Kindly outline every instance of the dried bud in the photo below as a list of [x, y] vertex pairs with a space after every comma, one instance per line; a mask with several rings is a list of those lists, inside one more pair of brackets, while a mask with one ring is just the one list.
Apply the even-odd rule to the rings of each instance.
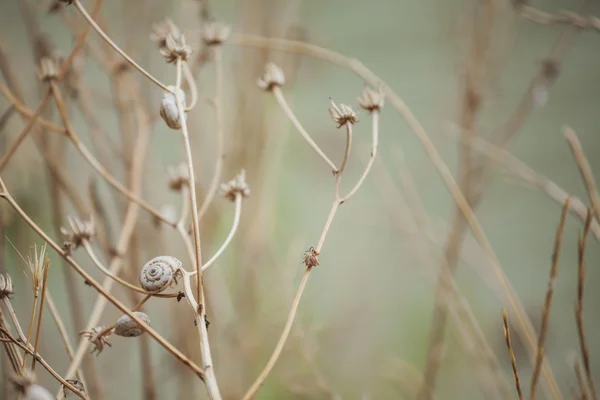
[[[84, 393], [85, 391], [83, 384], [83, 383], [77, 380], [71, 379], [67, 379], [66, 382], [67, 382], [77, 389], [80, 393]], [[64, 397], [66, 397], [73, 393], [67, 386], [63, 385], [63, 393]]]
[[273, 63], [268, 63], [265, 68], [265, 72], [263, 76], [257, 80], [257, 84], [262, 90], [269, 91], [273, 90], [274, 87], [282, 87], [285, 83], [285, 77], [283, 72], [280, 67]]
[[319, 258], [318, 260], [319, 252], [314, 248], [316, 247], [312, 246], [304, 253], [304, 259], [303, 261], [307, 268], [311, 268], [319, 265]]
[[0, 299], [6, 298], [10, 298], [10, 295], [14, 294], [13, 288], [12, 281], [9, 275], [7, 274], [5, 275], [0, 275]]
[[71, 231], [63, 227], [60, 228], [61, 233], [66, 237], [68, 242], [69, 242], [76, 248], [80, 247], [83, 243], [83, 241], [88, 241], [96, 235], [93, 219], [91, 219], [88, 221], [83, 221], [76, 217], [70, 217], [69, 215], [68, 220]]
[[245, 170], [242, 170], [235, 178], [230, 181], [226, 183], [221, 184], [221, 187], [220, 187], [222, 195], [231, 201], [235, 201], [238, 194], [244, 198], [250, 196], [250, 189], [245, 180]]
[[165, 39], [165, 45], [160, 48], [160, 53], [163, 57], [168, 63], [176, 63], [179, 58], [183, 61], [187, 61], [192, 52], [191, 47], [186, 44], [185, 38], [183, 34], [178, 35], [168, 34]]
[[56, 60], [48, 57], [41, 58], [38, 73], [39, 78], [43, 81], [48, 81], [56, 79], [58, 75], [58, 68]]
[[96, 327], [89, 330], [80, 331], [80, 335], [84, 336], [94, 346], [91, 352], [93, 354], [95, 351], [98, 354], [103, 351], [105, 345], [111, 347], [111, 344], [107, 340], [108, 335], [110, 334], [111, 330], [106, 330], [101, 327]]
[[368, 87], [365, 87], [361, 95], [357, 99], [360, 107], [370, 112], [376, 111], [380, 111], [384, 104], [384, 95], [380, 87], [379, 91], [375, 91]]
[[202, 38], [205, 44], [209, 46], [218, 45], [222, 44], [226, 40], [228, 39], [231, 33], [231, 27], [221, 22], [214, 21], [205, 23], [202, 29]]
[[168, 183], [170, 189], [177, 192], [182, 190], [185, 186], [189, 186], [190, 182], [190, 178], [189, 171], [188, 167], [186, 163], [181, 163], [175, 166], [168, 166], [167, 173], [169, 178]]
[[167, 18], [152, 25], [152, 32], [150, 35], [150, 39], [161, 49], [166, 47], [166, 38], [170, 35], [174, 37], [178, 37], [182, 35], [178, 27], [174, 24], [172, 20]]
[[[128, 315], [122, 315], [117, 321], [115, 327], [114, 333], [119, 336], [126, 337], [137, 337], [144, 333], [144, 331], [139, 324], [135, 321]], [[140, 312], [133, 312], [134, 315], [147, 324], [150, 324], [150, 319], [146, 313]]]
[[336, 123], [338, 128], [339, 128], [347, 124], [357, 124], [358, 120], [357, 116], [350, 106], [344, 104], [340, 104], [339, 109], [331, 99], [331, 108], [328, 109], [332, 118]]
[[[165, 92], [162, 99], [161, 103], [160, 114], [163, 119], [167, 125], [172, 129], [177, 130], [181, 129], [181, 122], [177, 105], [177, 100], [175, 95], [173, 92], [178, 92], [185, 110], [185, 95], [184, 91], [180, 88], [178, 89], [174, 86], [167, 86], [172, 92]], [[183, 112], [187, 121], [187, 113]]]

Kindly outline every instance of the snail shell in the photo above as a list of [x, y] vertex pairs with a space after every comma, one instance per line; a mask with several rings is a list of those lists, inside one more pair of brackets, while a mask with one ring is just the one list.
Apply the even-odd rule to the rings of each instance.
[[[128, 315], [122, 315], [117, 321], [114, 329], [114, 333], [119, 336], [126, 337], [136, 337], [141, 335], [145, 331]], [[140, 312], [133, 312], [134, 315], [146, 323], [150, 325], [150, 319], [146, 313]]]
[[139, 280], [142, 288], [148, 292], [153, 293], [158, 293], [170, 286], [173, 281], [178, 270], [182, 264], [177, 258], [169, 256], [160, 256], [154, 258], [146, 263], [143, 267], [141, 271]]
[[53, 400], [54, 396], [44, 387], [38, 384], [32, 384], [26, 389], [24, 399], [27, 400]]
[[[179, 116], [179, 112], [177, 108], [177, 102], [176, 97], [173, 93], [169, 92], [165, 92], [161, 101], [160, 114], [163, 119], [168, 126], [172, 129], [178, 130], [181, 129], [181, 121]], [[185, 106], [185, 94], [182, 89], [176, 90], [175, 86], [168, 86], [169, 90], [176, 91], [180, 94], [184, 108]], [[184, 111], [185, 119], [187, 119], [187, 115]]]

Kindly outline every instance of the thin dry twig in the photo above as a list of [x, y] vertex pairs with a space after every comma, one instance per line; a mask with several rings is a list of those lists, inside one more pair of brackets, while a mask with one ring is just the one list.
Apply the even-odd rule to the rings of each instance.
[[562, 10], [557, 13], [549, 13], [538, 9], [528, 5], [522, 5], [520, 8], [520, 15], [528, 20], [545, 25], [570, 25], [582, 30], [589, 30], [600, 31], [600, 20], [598, 17], [591, 15], [582, 15], [572, 11]]
[[573, 366], [577, 380], [579, 389], [579, 395], [578, 399], [581, 400], [588, 400], [589, 396], [588, 393], [582, 372], [581, 371], [581, 366], [579, 361], [576, 357], [573, 362]]
[[523, 400], [523, 394], [521, 386], [515, 357], [511, 341], [510, 334], [506, 309], [502, 310], [503, 315], [503, 319], [504, 335], [509, 355], [511, 362], [515, 384], [519, 399]]
[[552, 263], [542, 316], [542, 320], [538, 340], [538, 346], [531, 380], [530, 391], [530, 399], [535, 400], [537, 385], [539, 378], [543, 359], [545, 354], [544, 345], [547, 332], [551, 306], [555, 283], [558, 272], [558, 268], [561, 246], [562, 248], [563, 234], [569, 208], [570, 197], [568, 196], [563, 205], [559, 224], [556, 232], [554, 248], [552, 255]]
[[586, 267], [585, 262], [585, 252], [587, 245], [587, 239], [591, 222], [593, 218], [594, 211], [590, 209], [588, 213], [588, 217], [584, 226], [583, 235], [578, 242], [578, 271], [577, 300], [575, 310], [576, 322], [580, 347], [581, 354], [587, 381], [592, 399], [597, 400], [597, 395], [591, 369], [590, 353], [585, 333], [583, 307], [584, 293], [585, 271]]

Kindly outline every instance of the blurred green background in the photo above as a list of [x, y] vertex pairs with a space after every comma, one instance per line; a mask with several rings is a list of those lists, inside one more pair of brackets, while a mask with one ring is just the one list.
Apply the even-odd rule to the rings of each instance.
[[[415, 251], [425, 239], [421, 228], [406, 223], [418, 212], [389, 191], [411, 198], [400, 178], [409, 171], [431, 221], [437, 248], [443, 250], [454, 209], [453, 200], [420, 145], [399, 114], [388, 105], [381, 114], [379, 161], [363, 188], [339, 211], [301, 304], [297, 326], [278, 364], [257, 398], [328, 398], [321, 381], [344, 398], [410, 398], [425, 364], [438, 263], [425, 264]], [[227, 180], [245, 166], [253, 195], [244, 205], [241, 232], [217, 267], [229, 295], [216, 294], [224, 286], [210, 286], [214, 278], [208, 273], [209, 299], [214, 298], [211, 332], [217, 375], [230, 394], [243, 393], [263, 367], [278, 339], [302, 270], [302, 252], [317, 241], [333, 195], [332, 177], [283, 115], [272, 98], [254, 85], [267, 60], [282, 64], [290, 82], [282, 89], [299, 119], [335, 163], [342, 158], [344, 134], [335, 127], [328, 114], [329, 98], [355, 106], [364, 83], [350, 72], [317, 59], [225, 45]], [[427, 131], [446, 163], [457, 177], [457, 142], [454, 138], [461, 108], [462, 73], [468, 53], [468, 17], [479, 1], [244, 0], [209, 2], [213, 17], [231, 24], [234, 32], [300, 38], [360, 60], [403, 98]], [[546, 104], [534, 110], [520, 131], [510, 151], [541, 174], [551, 178], [566, 191], [587, 202], [586, 192], [560, 127], [567, 124], [577, 132], [594, 171], [600, 175], [598, 128], [600, 121], [600, 38], [597, 31], [580, 32], [566, 55]], [[560, 207], [544, 194], [525, 186], [501, 168], [494, 168], [494, 179], [476, 213], [505, 271], [537, 331], [540, 323]], [[509, 1], [497, 1], [482, 112], [477, 117], [477, 133], [486, 137], [500, 129], [512, 113], [563, 27], [540, 25], [517, 17]], [[147, 39], [153, 22], [169, 16], [182, 28], [194, 49], [200, 45], [197, 1], [121, 1], [106, 0], [101, 14], [111, 36], [162, 81], [174, 82], [174, 69], [163, 62]], [[579, 351], [574, 315], [577, 275], [576, 245], [582, 222], [569, 215], [545, 351], [565, 396], [576, 383], [571, 359]], [[503, 339], [501, 309], [507, 305], [482, 250], [470, 234], [463, 245], [456, 281], [510, 380], [510, 365]], [[53, 232], [48, 200], [48, 173], [31, 143], [27, 143], [1, 176], [24, 209], [49, 232]], [[39, 91], [21, 1], [7, 0], [0, 3], [0, 38], [26, 91], [26, 103], [33, 109], [39, 100]], [[113, 346], [95, 359], [104, 380], [106, 399], [142, 398], [137, 351], [132, 339], [112, 338]], [[177, 196], [166, 189], [166, 166], [183, 159], [180, 139], [159, 120], [153, 129], [144, 182], [143, 196], [153, 205], [178, 204]], [[214, 112], [208, 100], [214, 88], [214, 71], [210, 63], [197, 75], [201, 101], [189, 120], [201, 187], [208, 186], [214, 163]], [[474, 369], [456, 336], [448, 333], [436, 399], [483, 398]], [[598, 243], [590, 236], [585, 319], [593, 369], [600, 378], [596, 283], [600, 282]], [[103, 129], [118, 139], [119, 122], [111, 103], [111, 84], [92, 59], [85, 64], [85, 80], [94, 95]], [[152, 345], [152, 360], [159, 398], [189, 398], [206, 395], [199, 381], [189, 393], [179, 393], [176, 362], [158, 346]], [[150, 259], [160, 250], [184, 258], [184, 249], [167, 227], [155, 228], [149, 215], [141, 213], [138, 242], [144, 257]], [[349, 189], [361, 173], [370, 150], [370, 117], [363, 111], [355, 128], [355, 143], [344, 186]], [[30, 1], [40, 27], [64, 55], [69, 52], [74, 40], [61, 15], [46, 15], [42, 2]], [[3, 264], [16, 282], [15, 306], [25, 322], [30, 312], [30, 291], [21, 271], [25, 265], [8, 242]], [[39, 241], [8, 207], [1, 207], [7, 237], [22, 254]], [[208, 255], [217, 248], [229, 229], [233, 209], [221, 198], [211, 213], [213, 227], [204, 242]], [[146, 308], [156, 328], [170, 338], [178, 328], [191, 330], [189, 318], [173, 322], [167, 305], [156, 299]], [[40, 352], [61, 372], [69, 365], [48, 317]], [[71, 146], [67, 151], [69, 172], [88, 201], [87, 183], [94, 174]], [[51, 289], [61, 311], [68, 313], [61, 262], [52, 254]], [[546, 11], [579, 10], [579, 1], [533, 1], [535, 6]], [[527, 388], [531, 371], [524, 346], [513, 332], [520, 371]], [[156, 115], [160, 92], [147, 81], [138, 81]], [[89, 128], [73, 107], [75, 129], [89, 142]], [[23, 126], [15, 117], [0, 134], [11, 140]], [[84, 310], [90, 310], [95, 295], [81, 283]], [[102, 320], [106, 325], [120, 314], [110, 306]], [[92, 265], [81, 250], [75, 257], [92, 272]], [[592, 0], [586, 12], [600, 14], [598, 3]], [[57, 385], [40, 371], [42, 381], [54, 390]], [[95, 177], [106, 199], [110, 188]], [[81, 16], [69, 9], [63, 11], [81, 23]], [[9, 105], [0, 98], [0, 113]], [[94, 31], [89, 37], [102, 47]], [[114, 230], [121, 223], [114, 212]], [[72, 334], [83, 328], [68, 325]]]

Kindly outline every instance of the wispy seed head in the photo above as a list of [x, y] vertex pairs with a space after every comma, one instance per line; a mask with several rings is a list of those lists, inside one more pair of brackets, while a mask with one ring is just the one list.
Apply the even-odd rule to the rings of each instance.
[[209, 46], [219, 45], [228, 39], [231, 34], [231, 27], [224, 23], [216, 21], [212, 21], [204, 24], [202, 28], [202, 38], [205, 44]]
[[262, 90], [269, 91], [273, 90], [273, 88], [283, 86], [285, 83], [285, 76], [282, 69], [274, 63], [268, 63], [265, 67], [265, 72], [263, 76], [257, 80], [257, 84]]
[[236, 197], [240, 195], [245, 198], [250, 196], [250, 189], [248, 185], [245, 180], [245, 170], [242, 170], [235, 178], [230, 181], [226, 183], [221, 184], [221, 192], [223, 196], [231, 201], [235, 201]]

